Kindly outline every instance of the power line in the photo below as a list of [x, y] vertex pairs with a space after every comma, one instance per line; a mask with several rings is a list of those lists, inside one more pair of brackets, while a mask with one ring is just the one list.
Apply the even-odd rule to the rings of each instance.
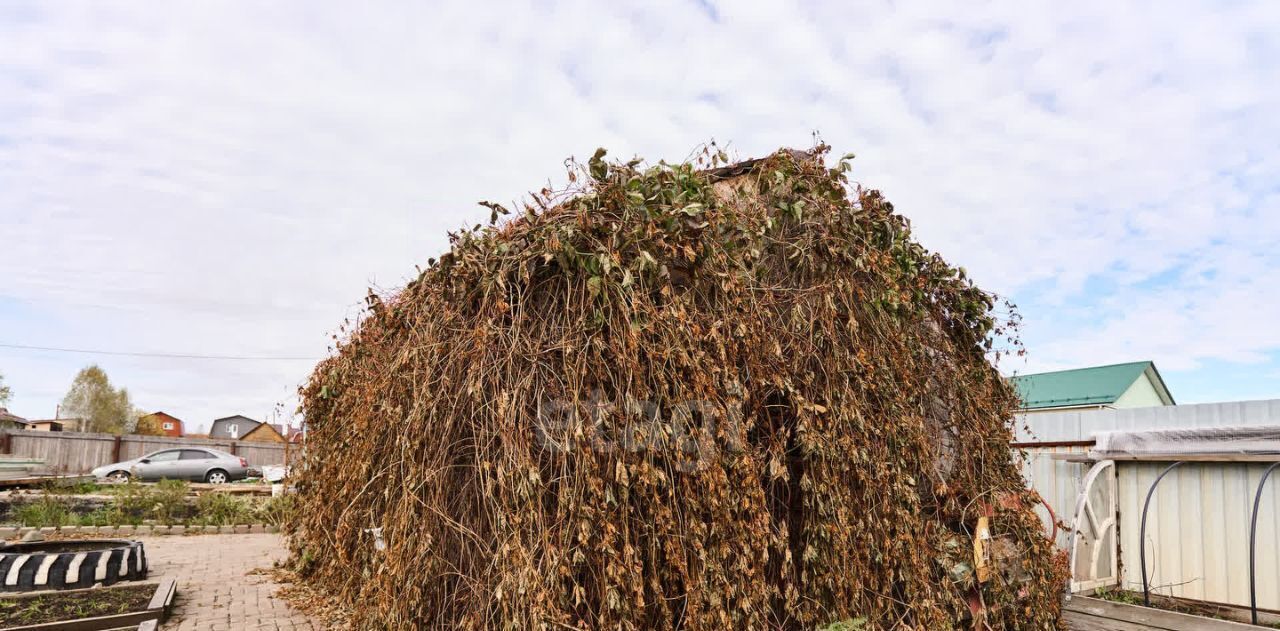
[[317, 361], [322, 358], [315, 357], [259, 356], [213, 355], [174, 353], [160, 353], [117, 351], [65, 348], [0, 343], [0, 348], [91, 354], [117, 356], [144, 357], [178, 359], [217, 360], [276, 361]]

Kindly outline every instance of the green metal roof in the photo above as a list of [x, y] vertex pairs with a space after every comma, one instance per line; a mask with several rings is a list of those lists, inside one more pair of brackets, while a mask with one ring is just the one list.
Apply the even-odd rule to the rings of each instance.
[[1106, 405], [1114, 403], [1150, 368], [1152, 384], [1161, 395], [1173, 402], [1151, 360], [1119, 364], [1016, 376], [1011, 380], [1023, 403], [1023, 409], [1037, 409], [1075, 406]]

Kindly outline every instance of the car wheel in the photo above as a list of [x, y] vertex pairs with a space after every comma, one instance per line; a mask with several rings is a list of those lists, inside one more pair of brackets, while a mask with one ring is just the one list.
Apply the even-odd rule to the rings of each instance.
[[131, 476], [129, 472], [117, 470], [112, 472], [106, 476], [106, 479], [114, 483], [127, 483]]
[[222, 484], [229, 481], [229, 476], [225, 471], [216, 469], [207, 473], [205, 480], [207, 483], [214, 484]]

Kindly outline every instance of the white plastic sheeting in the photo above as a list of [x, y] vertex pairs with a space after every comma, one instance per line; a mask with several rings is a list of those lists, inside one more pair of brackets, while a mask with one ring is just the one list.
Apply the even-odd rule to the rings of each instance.
[[1270, 426], [1260, 426], [1154, 429], [1132, 429], [1096, 432], [1096, 443], [1092, 454], [1100, 459], [1122, 456], [1133, 456], [1205, 454], [1219, 455], [1268, 454], [1280, 454], [1280, 425]]
[[1018, 415], [1015, 424], [1015, 440], [1021, 442], [1069, 441], [1091, 439], [1097, 432], [1132, 429], [1143, 430], [1164, 428], [1237, 427], [1268, 425], [1280, 425], [1280, 399], [1105, 410], [1046, 412]]

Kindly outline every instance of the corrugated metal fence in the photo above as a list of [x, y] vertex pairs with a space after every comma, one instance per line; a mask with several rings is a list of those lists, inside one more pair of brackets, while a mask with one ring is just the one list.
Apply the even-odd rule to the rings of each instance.
[[57, 472], [69, 474], [86, 473], [97, 466], [139, 457], [158, 450], [177, 447], [208, 447], [226, 451], [245, 458], [253, 467], [285, 463], [290, 451], [298, 451], [299, 447], [270, 443], [132, 435], [117, 436], [112, 434], [69, 432], [53, 432], [22, 430], [0, 430], [0, 453], [16, 456], [42, 459], [49, 468]]
[[[1254, 494], [1265, 464], [1204, 462], [1185, 464], [1162, 481], [1150, 506], [1146, 546], [1149, 578], [1155, 594], [1248, 606], [1248, 527]], [[1227, 426], [1280, 425], [1280, 400], [1272, 400], [1110, 410], [1032, 414], [1019, 417], [1017, 441], [1028, 446], [1024, 471], [1029, 481], [1064, 522], [1070, 525], [1079, 481], [1087, 469], [1084, 465], [1052, 460], [1051, 453], [1088, 451], [1083, 445], [1062, 446], [1090, 440], [1094, 432], [1119, 429], [1154, 429]], [[1139, 521], [1146, 492], [1165, 463], [1118, 462], [1119, 499], [1122, 582], [1126, 588], [1140, 589], [1139, 556]], [[1258, 523], [1257, 587], [1260, 608], [1280, 609], [1280, 478], [1274, 475], [1262, 500]], [[1066, 543], [1066, 533], [1059, 536], [1060, 546]]]
[[[1053, 458], [1053, 454], [1084, 453], [1088, 451], [1088, 446], [1069, 444], [1050, 444], [1045, 446], [1026, 446], [1021, 450], [1025, 455], [1023, 462], [1023, 473], [1029, 484], [1037, 490], [1058, 520], [1070, 525], [1079, 489], [1079, 482], [1089, 468], [1082, 464], [1064, 462]], [[1060, 547], [1066, 549], [1070, 533], [1068, 529], [1058, 529], [1057, 542]], [[1049, 514], [1042, 507], [1037, 509], [1042, 519], [1048, 524]]]

